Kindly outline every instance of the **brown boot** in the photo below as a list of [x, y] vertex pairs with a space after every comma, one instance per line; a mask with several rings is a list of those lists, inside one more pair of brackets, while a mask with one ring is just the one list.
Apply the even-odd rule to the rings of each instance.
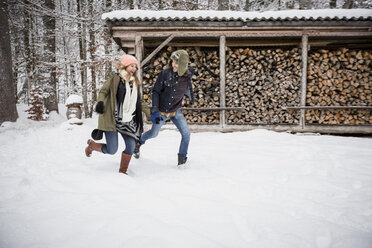
[[131, 159], [132, 155], [127, 154], [123, 152], [122, 151], [121, 161], [119, 171], [119, 173], [122, 173], [127, 174], [127, 170], [129, 165], [129, 163]]
[[90, 139], [89, 138], [87, 142], [88, 146], [85, 149], [85, 153], [87, 157], [90, 157], [92, 153], [92, 151], [95, 151], [102, 152], [102, 148], [104, 144], [102, 143], [97, 143]]

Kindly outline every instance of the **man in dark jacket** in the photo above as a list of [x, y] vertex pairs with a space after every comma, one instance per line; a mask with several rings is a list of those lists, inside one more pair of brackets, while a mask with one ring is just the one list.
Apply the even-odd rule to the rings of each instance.
[[185, 118], [180, 109], [182, 105], [183, 96], [185, 95], [189, 98], [191, 103], [194, 101], [192, 89], [191, 78], [194, 72], [192, 67], [188, 66], [189, 60], [188, 53], [184, 50], [177, 50], [171, 54], [172, 68], [163, 70], [159, 75], [152, 91], [152, 107], [150, 120], [153, 122], [152, 127], [148, 132], [143, 133], [135, 150], [135, 157], [139, 158], [139, 147], [149, 139], [156, 137], [165, 121], [169, 119], [176, 125], [182, 136], [178, 154], [178, 167], [184, 166], [187, 160], [187, 154], [190, 138], [190, 131]]

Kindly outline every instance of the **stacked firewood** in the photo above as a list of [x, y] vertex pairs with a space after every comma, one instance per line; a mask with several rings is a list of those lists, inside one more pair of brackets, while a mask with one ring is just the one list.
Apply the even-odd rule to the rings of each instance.
[[244, 48], [228, 49], [226, 66], [227, 70], [226, 79], [226, 106], [245, 107], [246, 111], [229, 111], [227, 118], [227, 123], [238, 124], [248, 123], [255, 124], [277, 124], [281, 123], [288, 124], [298, 123], [299, 117], [299, 112], [289, 112], [282, 109], [282, 106], [295, 106], [299, 104], [300, 100], [301, 74], [302, 67], [300, 51], [298, 48], [286, 49], [259, 48], [257, 49]]
[[[226, 111], [227, 124], [298, 124], [301, 112], [297, 110], [283, 110], [284, 106], [300, 106], [302, 64], [301, 49], [297, 48], [227, 48], [226, 59], [226, 85], [225, 89], [226, 107], [243, 107], [245, 110], [232, 110]], [[350, 50], [346, 49], [330, 50], [309, 50], [306, 105], [335, 106], [355, 105], [360, 106], [372, 106], [372, 50]], [[191, 47], [182, 49], [187, 50], [190, 56], [191, 66], [196, 70], [192, 80], [194, 91], [195, 102], [192, 106], [187, 99], [184, 107], [211, 108], [220, 106], [220, 68], [218, 48], [208, 48]], [[372, 124], [371, 110], [306, 110], [306, 123], [323, 124]], [[178, 47], [167, 47], [162, 50], [150, 61], [143, 67], [143, 90], [145, 99], [151, 107], [151, 91], [160, 72], [169, 66], [170, 56]], [[218, 124], [220, 117], [220, 111], [184, 111], [187, 121], [193, 123]], [[145, 57], [153, 50], [149, 49]]]
[[[351, 50], [345, 48], [334, 50], [328, 50], [322, 49], [309, 52], [308, 70], [307, 99], [307, 105], [314, 106], [372, 106], [372, 50]], [[372, 124], [372, 119], [371, 110], [307, 110], [306, 115], [306, 119], [308, 123], [323, 124]]]

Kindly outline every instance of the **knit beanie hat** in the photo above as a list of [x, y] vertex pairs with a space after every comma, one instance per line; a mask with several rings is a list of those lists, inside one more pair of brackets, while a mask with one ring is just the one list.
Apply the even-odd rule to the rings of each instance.
[[178, 50], [174, 52], [173, 52], [171, 56], [171, 59], [177, 62], [178, 66], [178, 72], [177, 70], [179, 76], [182, 76], [187, 71], [188, 67], [189, 60], [189, 56], [187, 52], [188, 51], [182, 50]]
[[131, 64], [136, 64], [137, 68], [139, 68], [139, 64], [137, 60], [134, 56], [127, 54], [126, 54], [122, 56], [120, 60], [122, 65], [124, 68], [130, 65]]

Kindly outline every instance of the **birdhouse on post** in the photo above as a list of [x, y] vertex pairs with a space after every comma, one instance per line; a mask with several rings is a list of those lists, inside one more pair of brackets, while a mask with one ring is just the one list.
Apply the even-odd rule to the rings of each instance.
[[81, 96], [77, 95], [70, 95], [67, 99], [65, 104], [67, 108], [66, 114], [69, 124], [74, 125], [74, 124], [81, 125], [83, 124], [82, 117], [82, 110], [83, 100]]

